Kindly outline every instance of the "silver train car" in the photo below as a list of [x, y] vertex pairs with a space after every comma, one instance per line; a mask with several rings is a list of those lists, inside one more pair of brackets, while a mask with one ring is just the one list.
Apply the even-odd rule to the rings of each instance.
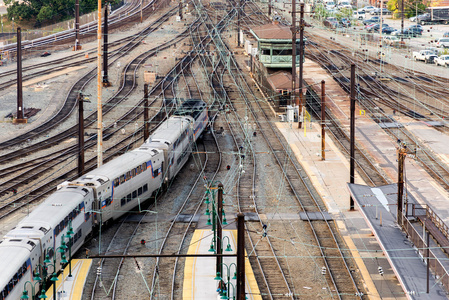
[[[35, 294], [41, 288], [34, 277], [37, 273], [42, 277], [43, 272], [50, 274], [60, 271], [62, 254], [67, 255], [68, 250], [63, 243], [71, 247], [72, 254], [83, 245], [87, 236], [91, 234], [94, 227], [112, 221], [138, 205], [175, 177], [188, 159], [194, 144], [209, 123], [207, 106], [203, 101], [191, 99], [185, 101], [170, 118], [163, 122], [141, 146], [72, 181], [60, 184], [55, 192], [4, 236], [0, 244], [0, 300], [20, 299], [24, 290], [31, 296], [32, 289], [30, 284], [26, 285], [27, 280], [35, 287]], [[57, 263], [44, 264], [45, 258]], [[67, 238], [68, 230], [74, 233]]]

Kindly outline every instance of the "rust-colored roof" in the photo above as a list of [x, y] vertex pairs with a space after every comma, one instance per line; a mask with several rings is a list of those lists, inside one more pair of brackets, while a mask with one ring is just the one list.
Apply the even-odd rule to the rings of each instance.
[[[259, 26], [253, 27], [251, 29], [258, 39], [281, 39], [283, 40], [288, 39], [292, 39], [292, 34], [291, 30], [289, 26], [285, 26], [278, 23], [271, 23], [263, 25]], [[297, 34], [297, 38], [299, 38], [299, 35]]]
[[[291, 91], [292, 89], [292, 76], [291, 72], [281, 71], [279, 71], [269, 76], [268, 75], [267, 80], [273, 90], [287, 90]], [[299, 87], [299, 79], [300, 78], [296, 77], [296, 86]]]

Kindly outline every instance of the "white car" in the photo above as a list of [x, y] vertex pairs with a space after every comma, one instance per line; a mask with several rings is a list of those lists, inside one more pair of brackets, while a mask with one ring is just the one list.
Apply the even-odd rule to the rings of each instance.
[[365, 12], [361, 11], [354, 11], [353, 14], [353, 18], [357, 20], [361, 20], [365, 19]]
[[373, 6], [366, 6], [357, 10], [360, 11], [365, 11], [363, 12], [367, 13], [372, 11], [377, 8]]
[[443, 55], [437, 58], [435, 58], [434, 62], [437, 66], [439, 65], [447, 67], [449, 66], [449, 55]]
[[435, 46], [438, 47], [449, 48], [449, 38], [440, 38], [435, 42]]

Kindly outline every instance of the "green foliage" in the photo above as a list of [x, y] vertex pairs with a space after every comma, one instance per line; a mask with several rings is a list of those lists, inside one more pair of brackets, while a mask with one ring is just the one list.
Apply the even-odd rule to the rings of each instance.
[[343, 19], [341, 18], [346, 18], [351, 19], [353, 14], [353, 10], [350, 8], [341, 8], [336, 14], [336, 18], [339, 20]]
[[[424, 13], [427, 6], [421, 1], [419, 0], [404, 0], [404, 16], [405, 18], [409, 18], [416, 15], [416, 14], [420, 14]], [[387, 4], [387, 8], [394, 13], [400, 15], [401, 9], [401, 1], [403, 0], [389, 0]]]
[[[20, 4], [15, 0], [4, 0], [5, 5], [7, 5], [7, 16], [10, 21], [14, 17], [15, 21], [26, 20], [36, 20], [38, 24], [43, 23], [54, 23], [74, 16], [75, 12], [75, 0], [24, 0]], [[98, 5], [98, 0], [79, 0], [80, 8], [80, 15], [96, 10]], [[105, 2], [115, 4], [120, 2], [123, 0], [114, 0]]]
[[315, 17], [321, 20], [322, 19], [324, 19], [330, 16], [330, 14], [328, 10], [326, 10], [325, 6], [321, 3], [320, 3], [316, 5], [315, 10]]

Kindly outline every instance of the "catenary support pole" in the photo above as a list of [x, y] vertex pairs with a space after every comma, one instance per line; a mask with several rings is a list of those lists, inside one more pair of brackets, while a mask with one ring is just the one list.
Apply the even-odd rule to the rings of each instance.
[[[355, 180], [355, 64], [351, 64], [350, 92], [350, 183], [354, 184]], [[354, 209], [354, 199], [350, 195], [350, 210], [353, 211]]]
[[148, 84], [144, 84], [144, 104], [143, 102], [144, 108], [144, 143], [149, 137], [149, 114], [148, 91]]
[[75, 5], [75, 44], [74, 51], [81, 50], [81, 47], [79, 35], [79, 0], [76, 0]]
[[22, 56], [21, 35], [21, 28], [17, 26], [17, 114], [16, 123], [25, 123], [23, 111], [23, 101], [22, 80]]
[[325, 160], [325, 113], [325, 107], [326, 109], [325, 100], [325, 82], [323, 79], [321, 82], [321, 152], [322, 160]]
[[[217, 230], [216, 249], [216, 253], [218, 254], [222, 254], [222, 230], [223, 208], [223, 184], [219, 182], [218, 186], [217, 205]], [[216, 272], [222, 275], [223, 275], [222, 266], [222, 258], [219, 256], [217, 256], [216, 263]]]
[[426, 289], [426, 293], [429, 294], [430, 290], [430, 252], [430, 233], [429, 231], [426, 235], [427, 239], [426, 243], [426, 247], [427, 267]]
[[268, 3], [268, 17], [271, 17], [272, 11], [272, 0], [269, 0]]
[[237, 300], [245, 300], [245, 260], [244, 237], [244, 214], [240, 212], [237, 216], [237, 231], [238, 229], [237, 236]]
[[403, 200], [404, 178], [404, 165], [406, 153], [406, 150], [400, 144], [398, 152], [398, 189], [397, 210], [397, 219], [398, 225], [402, 226], [403, 208]]
[[105, 8], [104, 17], [104, 23], [103, 42], [103, 87], [108, 87], [111, 85], [108, 79], [108, 5], [105, 5], [104, 10]]
[[81, 176], [84, 172], [84, 164], [85, 160], [84, 155], [84, 114], [83, 104], [84, 98], [82, 93], [80, 92], [77, 99], [78, 101], [78, 109], [79, 107], [78, 116], [78, 176]]
[[237, 13], [237, 47], [240, 47], [240, 16], [241, 12], [240, 14], [241, 4], [241, 0], [238, 0]]
[[[296, 21], [296, 0], [292, 0], [292, 26], [291, 24], [292, 39], [292, 87], [290, 105], [295, 105], [296, 101], [296, 38], [297, 34]], [[298, 118], [299, 120], [299, 115]]]
[[97, 167], [102, 166], [103, 162], [103, 133], [102, 104], [102, 70], [101, 66], [102, 62], [101, 41], [102, 35], [102, 26], [101, 22], [102, 18], [102, 7], [101, 0], [98, 0], [98, 13], [97, 36]]
[[303, 111], [305, 103], [304, 104], [303, 82], [303, 71], [304, 49], [304, 45], [303, 41], [304, 37], [304, 4], [302, 1], [300, 4], [300, 19], [299, 30], [300, 34], [299, 61], [299, 88], [298, 88], [300, 95], [299, 102], [297, 99], [297, 105], [299, 108], [298, 113], [299, 111], [298, 122], [298, 128], [301, 128], [302, 126], [303, 119], [304, 115]]

